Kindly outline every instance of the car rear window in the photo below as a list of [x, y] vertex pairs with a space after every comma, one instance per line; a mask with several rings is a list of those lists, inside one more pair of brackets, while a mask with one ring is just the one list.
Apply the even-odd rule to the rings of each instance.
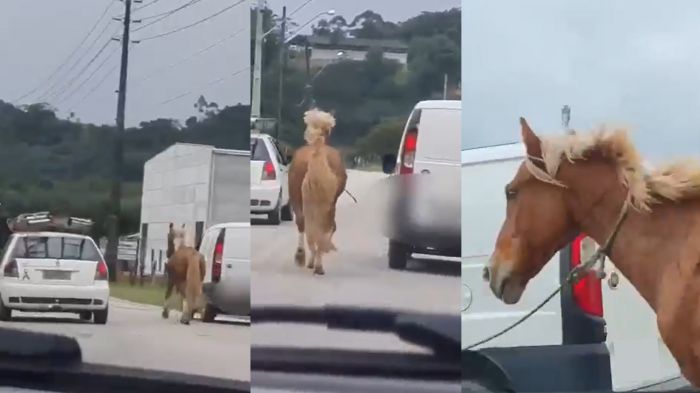
[[251, 138], [251, 161], [270, 161], [270, 156], [267, 147], [263, 140], [259, 138]]
[[34, 259], [69, 259], [74, 260], [97, 261], [100, 259], [99, 252], [92, 241], [86, 238], [54, 236], [49, 237], [45, 236], [24, 236], [17, 239], [13, 252], [13, 258]]

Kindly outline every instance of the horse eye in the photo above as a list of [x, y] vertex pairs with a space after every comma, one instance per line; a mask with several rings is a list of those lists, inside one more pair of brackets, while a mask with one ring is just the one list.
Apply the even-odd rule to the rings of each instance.
[[517, 194], [517, 191], [512, 189], [506, 188], [505, 192], [507, 201], [508, 200], [511, 200], [515, 198]]

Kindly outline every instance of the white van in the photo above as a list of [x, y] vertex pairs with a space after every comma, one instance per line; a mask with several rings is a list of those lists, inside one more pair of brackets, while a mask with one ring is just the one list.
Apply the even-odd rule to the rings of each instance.
[[[530, 318], [504, 335], [478, 347], [507, 369], [514, 384], [520, 386], [522, 391], [537, 391], [626, 390], [666, 382], [667, 387], [683, 384], [678, 366], [661, 340], [653, 311], [621, 273], [617, 272], [621, 280], [615, 287], [609, 280], [585, 279], [572, 288], [565, 285], [564, 290]], [[564, 280], [570, 269], [592, 254], [597, 246], [591, 239], [581, 236], [554, 256], [540, 273], [530, 281], [520, 302], [515, 305], [506, 305], [496, 298], [482, 278], [482, 271], [491, 253], [506, 211], [506, 201], [502, 190], [513, 177], [526, 154], [522, 142], [463, 150], [461, 155], [462, 237], [462, 281], [463, 285], [462, 326], [462, 348], [467, 347], [509, 326], [538, 305]], [[615, 266], [608, 260], [605, 265], [608, 278]]]
[[217, 314], [224, 314], [240, 316], [249, 316], [250, 310], [250, 248], [251, 234], [250, 222], [246, 223], [223, 223], [212, 226], [205, 232], [199, 250], [206, 259], [206, 273], [203, 286], [203, 290], [207, 299], [207, 304], [202, 320], [207, 323], [213, 321]]
[[412, 111], [407, 121], [398, 150], [398, 155], [389, 154], [384, 157], [383, 167], [384, 173], [402, 176], [419, 175], [429, 176], [428, 180], [414, 183], [423, 184], [441, 185], [442, 190], [431, 187], [407, 187], [401, 194], [392, 196], [395, 219], [390, 230], [386, 234], [389, 238], [388, 266], [393, 269], [405, 269], [408, 258], [414, 253], [432, 255], [457, 257], [461, 255], [460, 247], [459, 194], [443, 185], [455, 186], [459, 180], [459, 150], [461, 126], [461, 101], [457, 100], [420, 101]]

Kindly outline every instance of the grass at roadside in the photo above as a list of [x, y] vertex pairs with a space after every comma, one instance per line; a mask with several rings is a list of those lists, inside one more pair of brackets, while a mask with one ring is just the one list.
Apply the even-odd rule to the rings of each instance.
[[[133, 302], [158, 306], [162, 306], [165, 292], [165, 286], [161, 284], [152, 284], [149, 282], [145, 282], [142, 286], [136, 283], [133, 286], [127, 281], [110, 283], [110, 295], [117, 298]], [[180, 310], [179, 302], [172, 298], [171, 302], [173, 309]], [[173, 297], [179, 299], [178, 295]]]

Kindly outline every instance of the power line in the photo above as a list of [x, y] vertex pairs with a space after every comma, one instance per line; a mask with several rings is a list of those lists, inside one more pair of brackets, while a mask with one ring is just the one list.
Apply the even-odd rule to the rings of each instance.
[[113, 49], [104, 59], [92, 72], [89, 76], [85, 79], [71, 91], [67, 94], [63, 95], [59, 94], [56, 98], [56, 100], [61, 100], [55, 106], [59, 106], [73, 96], [89, 81], [95, 76], [95, 74], [105, 66], [108, 60], [109, 60], [118, 52], [117, 47], [113, 47]]
[[67, 57], [54, 69], [50, 75], [34, 88], [13, 101], [13, 102], [17, 102], [21, 100], [34, 93], [42, 87], [46, 85], [53, 77], [57, 75], [64, 65], [66, 65], [70, 60], [78, 51], [81, 47], [95, 30], [104, 17], [105, 17], [109, 10], [116, 1], [117, 0], [111, 0], [95, 23], [88, 32], [79, 43]]
[[159, 15], [152, 15], [151, 17], [143, 18], [139, 18], [142, 19], [155, 18], [155, 20], [145, 24], [143, 24], [138, 27], [131, 30], [132, 33], [137, 32], [148, 27], [153, 25], [167, 18], [181, 10], [197, 3], [202, 0], [190, 0], [189, 2], [177, 8], [163, 13]]
[[71, 80], [65, 85], [63, 89], [57, 91], [58, 94], [54, 93], [45, 98], [48, 101], [58, 97], [62, 92], [71, 87], [72, 84], [86, 71], [88, 67], [94, 63], [96, 59], [100, 56], [112, 41], [110, 37], [99, 50]]
[[80, 99], [76, 103], [71, 106], [71, 108], [76, 108], [99, 89], [103, 85], [107, 78], [113, 74], [117, 69], [119, 67], [119, 63], [116, 63], [91, 90]]
[[197, 90], [221, 83], [222, 82], [231, 79], [245, 71], [249, 70], [250, 66], [247, 66], [242, 69], [235, 72], [229, 75], [209, 82], [203, 85], [201, 85], [186, 92], [172, 97], [161, 102], [160, 101], [160, 106], [177, 100], [187, 96], [193, 94], [195, 89]]
[[175, 62], [165, 66], [157, 69], [150, 73], [143, 76], [131, 83], [133, 84], [137, 84], [145, 81], [150, 79], [155, 76], [160, 75], [165, 71], [169, 69], [173, 68], [202, 54], [225, 42], [230, 40], [245, 30], [246, 29], [242, 28], [230, 35], [190, 55]]
[[[99, 35], [95, 37], [89, 45], [83, 54], [77, 58], [69, 68], [65, 76], [69, 75], [88, 54], [92, 49], [94, 45], [95, 45], [108, 29], [112, 25], [107, 24], [99, 34]], [[55, 89], [60, 85], [62, 81], [60, 79], [54, 82], [37, 100], [39, 101], [46, 100], [50, 97], [55, 96], [56, 92]]]
[[198, 3], [202, 1], [203, 0], [191, 0], [183, 5], [172, 10], [148, 16], [138, 18], [141, 20], [147, 20], [160, 17], [163, 16], [169, 16], [181, 10]]
[[[159, 2], [161, 0], [153, 0], [153, 1], [146, 3], [139, 7], [135, 7], [133, 11], [134, 12], [144, 9], [150, 6]], [[122, 17], [124, 16], [122, 13]]]
[[225, 12], [241, 4], [247, 0], [240, 0], [235, 3], [209, 16], [199, 20], [193, 23], [168, 32], [136, 40], [137, 42], [146, 41], [167, 36], [187, 29], [196, 26], [224, 13]]
[[292, 11], [289, 15], [289, 17], [293, 16], [294, 14], [302, 9], [314, 0], [306, 0], [306, 1]]

